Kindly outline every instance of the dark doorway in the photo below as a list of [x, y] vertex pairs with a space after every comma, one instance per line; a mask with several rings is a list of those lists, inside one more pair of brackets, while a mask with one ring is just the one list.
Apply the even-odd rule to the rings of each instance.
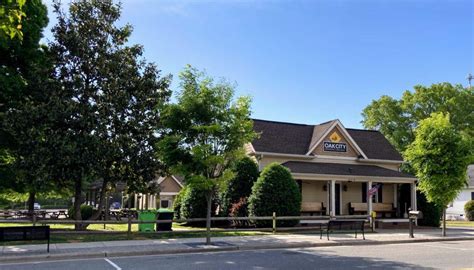
[[336, 215], [340, 215], [341, 214], [340, 203], [341, 201], [340, 186], [341, 188], [340, 184], [335, 184], [335, 213]]

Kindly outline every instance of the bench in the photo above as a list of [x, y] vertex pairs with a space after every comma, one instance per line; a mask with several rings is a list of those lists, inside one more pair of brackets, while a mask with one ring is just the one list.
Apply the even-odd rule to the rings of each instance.
[[20, 226], [18, 227], [0, 227], [0, 242], [20, 241], [43, 240], [47, 240], [47, 251], [49, 254], [50, 236], [50, 226]]
[[326, 212], [326, 208], [324, 207], [322, 202], [302, 202], [301, 205], [301, 213], [308, 213], [311, 215], [313, 215], [315, 213], [319, 213], [319, 215], [321, 215]]
[[[393, 218], [395, 215], [396, 211], [392, 203], [372, 203], [372, 211], [374, 211], [377, 213], [381, 213], [383, 218], [388, 212]], [[349, 203], [349, 214], [353, 215], [356, 214], [367, 214], [367, 210], [368, 208], [367, 203], [351, 203], [353, 202]]]
[[[363, 236], [363, 240], [365, 240], [364, 225], [365, 227], [365, 219], [342, 219], [340, 220], [331, 220], [327, 223], [326, 232], [327, 236], [327, 240], [329, 240], [329, 236], [330, 232], [332, 232], [336, 230], [343, 231], [354, 231], [355, 233], [355, 238], [357, 238], [357, 232], [359, 231], [361, 232]], [[320, 239], [322, 239], [323, 232], [324, 228], [321, 228], [320, 233]]]

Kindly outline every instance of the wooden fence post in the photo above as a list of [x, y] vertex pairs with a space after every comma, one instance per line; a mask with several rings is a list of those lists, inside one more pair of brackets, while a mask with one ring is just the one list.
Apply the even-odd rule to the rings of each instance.
[[131, 232], [131, 225], [132, 227], [131, 220], [131, 215], [129, 211], [128, 215], [127, 234], [128, 238], [130, 238]]
[[272, 227], [272, 231], [274, 235], [276, 232], [276, 212], [273, 212], [272, 219], [272, 224], [273, 222]]
[[34, 212], [33, 211], [32, 216], [33, 226], [36, 226], [36, 213]]

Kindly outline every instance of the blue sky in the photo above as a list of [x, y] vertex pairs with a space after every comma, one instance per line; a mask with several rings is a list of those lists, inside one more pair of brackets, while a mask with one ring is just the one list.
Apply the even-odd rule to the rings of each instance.
[[[135, 26], [131, 42], [144, 44], [146, 58], [159, 66], [165, 74], [170, 73], [174, 75], [173, 89], [177, 87], [177, 75], [187, 63], [206, 71], [210, 76], [223, 77], [238, 84], [237, 95], [250, 95], [253, 99], [253, 118], [314, 124], [337, 118], [347, 127], [361, 127], [361, 112], [365, 106], [382, 95], [397, 97], [417, 84], [428, 85], [444, 81], [466, 85], [466, 75], [474, 70], [474, 4], [470, 1], [411, 0], [311, 1], [268, 0], [256, 1], [246, 0], [182, 1], [124, 0], [122, 22], [127, 22]], [[46, 39], [52, 39], [48, 29], [45, 33]], [[50, 12], [50, 27], [55, 21]]]

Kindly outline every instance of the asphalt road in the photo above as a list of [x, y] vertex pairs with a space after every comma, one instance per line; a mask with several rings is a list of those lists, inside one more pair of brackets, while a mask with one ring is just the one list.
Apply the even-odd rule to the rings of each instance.
[[94, 270], [103, 269], [109, 270], [130, 269], [191, 269], [202, 270], [223, 269], [227, 270], [240, 269], [283, 269], [287, 270], [298, 269], [470, 269], [474, 269], [474, 241], [459, 241], [455, 242], [439, 242], [366, 246], [347, 246], [316, 248], [245, 251], [173, 255], [166, 255], [131, 257], [122, 257], [103, 259], [89, 259], [13, 264], [0, 264], [0, 269], [14, 270], [18, 269], [25, 270], [33, 269], [37, 270], [46, 269], [50, 270], [61, 269], [71, 270], [82, 269]]

